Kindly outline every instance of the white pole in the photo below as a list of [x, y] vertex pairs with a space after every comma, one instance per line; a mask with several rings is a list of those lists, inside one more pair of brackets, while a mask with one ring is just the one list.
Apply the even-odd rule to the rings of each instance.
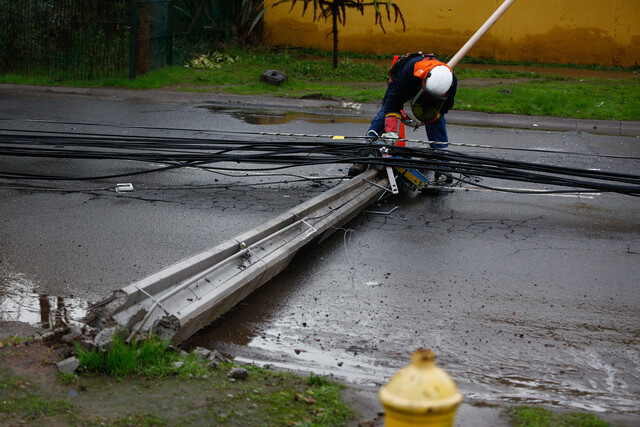
[[505, 0], [502, 4], [480, 28], [454, 56], [448, 63], [451, 68], [455, 67], [460, 60], [464, 57], [473, 46], [507, 10], [516, 0]]

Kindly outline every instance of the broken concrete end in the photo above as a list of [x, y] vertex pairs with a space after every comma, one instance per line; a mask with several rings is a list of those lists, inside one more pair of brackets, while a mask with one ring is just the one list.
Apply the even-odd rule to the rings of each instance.
[[95, 304], [89, 308], [88, 313], [85, 320], [88, 325], [99, 329], [103, 329], [108, 325], [114, 323], [113, 316], [118, 312], [124, 309], [129, 295], [120, 289], [113, 292], [109, 297], [102, 301]]
[[108, 352], [112, 348], [115, 336], [124, 341], [127, 337], [127, 331], [123, 328], [119, 326], [112, 326], [101, 330], [95, 337], [93, 340], [94, 347], [99, 349], [102, 351]]
[[152, 330], [156, 336], [163, 340], [172, 341], [174, 337], [179, 331], [181, 327], [180, 321], [177, 317], [173, 315], [168, 315], [154, 321], [152, 326]]

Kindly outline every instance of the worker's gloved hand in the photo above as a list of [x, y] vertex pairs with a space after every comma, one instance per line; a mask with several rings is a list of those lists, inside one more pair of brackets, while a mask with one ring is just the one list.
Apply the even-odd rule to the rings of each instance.
[[396, 145], [398, 141], [399, 137], [398, 133], [394, 132], [385, 132], [380, 136], [379, 141], [380, 143], [388, 145]]
[[405, 110], [401, 110], [400, 115], [401, 113], [401, 122], [406, 126], [413, 128], [414, 130], [421, 126], [421, 124], [410, 117], [403, 111]]
[[385, 115], [385, 126], [384, 133], [394, 133], [397, 135], [399, 131], [401, 117], [400, 113], [389, 113]]
[[420, 124], [412, 119], [407, 119], [402, 121], [407, 127], [410, 127], [416, 129], [420, 127]]

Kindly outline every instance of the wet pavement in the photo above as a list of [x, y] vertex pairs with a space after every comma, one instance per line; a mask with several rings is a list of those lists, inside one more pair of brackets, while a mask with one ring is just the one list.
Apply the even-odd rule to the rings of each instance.
[[[495, 403], [539, 403], [560, 408], [640, 415], [640, 292], [640, 200], [613, 194], [528, 195], [489, 191], [462, 187], [449, 193], [409, 199], [399, 195], [385, 200], [322, 243], [299, 254], [288, 269], [188, 343], [221, 350], [246, 361], [334, 375], [360, 385], [380, 385], [408, 361], [412, 351], [420, 346], [435, 349], [439, 364], [453, 376], [467, 400]], [[115, 186], [116, 181], [67, 184], [66, 191], [38, 191], [0, 187], [0, 245], [2, 249], [0, 281], [2, 307], [14, 307], [19, 299], [27, 312], [4, 320], [27, 320], [45, 323], [64, 305], [63, 316], [85, 307], [80, 301], [94, 302], [116, 289], [247, 230], [324, 189], [307, 183], [236, 186], [279, 177], [229, 177], [187, 169], [159, 175], [144, 175], [133, 183], [138, 192], [122, 194], [97, 189]], [[0, 105], [0, 117], [33, 118], [163, 126], [152, 134], [172, 134], [171, 128], [185, 128], [359, 135], [366, 126], [362, 118], [287, 116], [214, 110], [204, 102], [164, 102], [98, 99], [73, 95], [5, 98]], [[544, 153], [543, 149], [640, 157], [638, 138], [581, 133], [451, 126], [449, 130], [451, 141], [542, 150], [531, 153], [494, 150], [484, 154], [586, 168], [640, 172], [637, 160]], [[136, 165], [106, 162], [46, 161], [15, 163], [0, 159], [1, 167], [87, 172], [135, 169]], [[345, 164], [303, 171], [329, 175], [344, 174]], [[515, 188], [522, 184], [484, 180], [486, 185]], [[102, 132], [135, 132], [104, 125]], [[13, 120], [2, 127], [24, 125]]]
[[[434, 199], [404, 202], [400, 210], [390, 216], [366, 215], [321, 247], [310, 249], [293, 262], [287, 273], [275, 279], [215, 325], [199, 333], [192, 343], [222, 350], [252, 361], [333, 374], [361, 384], [381, 384], [406, 363], [412, 350], [419, 347], [434, 348], [442, 366], [450, 372], [467, 398], [492, 402], [539, 403], [573, 409], [631, 412], [638, 410], [639, 382], [638, 335], [639, 317], [637, 287], [639, 246], [637, 202], [620, 206], [621, 217], [591, 200], [534, 198], [467, 192], [459, 192]], [[388, 210], [392, 204], [385, 204], [380, 210]]]

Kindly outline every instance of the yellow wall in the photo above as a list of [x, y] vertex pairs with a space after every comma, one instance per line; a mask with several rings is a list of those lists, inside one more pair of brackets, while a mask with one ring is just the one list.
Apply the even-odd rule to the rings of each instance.
[[[569, 63], [632, 66], [640, 64], [640, 0], [517, 0], [505, 14], [474, 47], [467, 55], [475, 57], [493, 57], [498, 59], [552, 63]], [[420, 50], [451, 56], [462, 46], [501, 4], [504, 0], [395, 0], [404, 15], [407, 32], [402, 32], [402, 24], [383, 20], [386, 34], [375, 24], [370, 8], [363, 17], [355, 10], [347, 10], [347, 26], [339, 26], [339, 50], [383, 54], [403, 53]], [[271, 46], [280, 45], [311, 47], [332, 51], [331, 21], [317, 20], [314, 24], [312, 6], [302, 15], [302, 0], [290, 13], [290, 3], [271, 7], [275, 0], [270, 0], [264, 15], [264, 43]]]

